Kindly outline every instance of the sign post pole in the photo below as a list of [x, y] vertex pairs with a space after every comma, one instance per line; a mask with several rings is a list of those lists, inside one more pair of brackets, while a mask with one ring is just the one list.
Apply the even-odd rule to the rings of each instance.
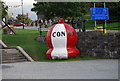
[[[96, 19], [95, 21], [95, 28], [96, 26]], [[95, 1], [94, 3], [94, 9], [95, 7]]]
[[91, 20], [96, 20], [94, 21], [99, 20], [103, 20], [104, 21], [103, 26], [103, 33], [107, 33], [106, 28], [105, 30], [106, 26], [106, 20], [110, 19], [109, 18], [108, 12], [108, 8], [91, 8]]
[[[106, 32], [104, 31], [106, 28], [107, 24], [105, 19], [105, 26], [104, 24], [105, 29], [103, 30], [104, 33]], [[104, 8], [106, 8], [106, 5], [104, 1]]]

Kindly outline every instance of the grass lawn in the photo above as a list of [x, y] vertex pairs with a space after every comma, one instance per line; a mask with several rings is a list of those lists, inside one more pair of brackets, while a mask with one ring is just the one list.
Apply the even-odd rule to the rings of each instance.
[[[39, 34], [40, 33], [36, 30], [29, 30], [23, 29], [25, 30], [21, 29], [16, 29], [17, 34], [15, 35], [3, 35], [3, 37], [2, 38], [5, 43], [9, 46], [19, 46], [23, 47], [23, 48], [33, 59], [38, 60], [45, 60], [46, 58], [45, 59], [45, 54], [48, 49], [47, 45], [42, 43], [37, 42], [35, 39]], [[46, 34], [46, 32], [45, 32], [42, 34]]]
[[[120, 22], [116, 22], [112, 23], [107, 23], [107, 25], [106, 29], [109, 29], [107, 30], [111, 29], [110, 30], [115, 29], [117, 30], [120, 29]], [[86, 21], [86, 26], [94, 26], [94, 21]], [[93, 29], [95, 27], [85, 27], [88, 29]], [[97, 26], [103, 26], [103, 24], [97, 24]]]
[[120, 22], [116, 22], [112, 23], [108, 23], [107, 25], [107, 29], [120, 29]]
[[[33, 59], [38, 61], [45, 62], [58, 62], [69, 61], [84, 60], [94, 60], [99, 59], [101, 58], [89, 57], [84, 57], [80, 58], [82, 57], [73, 58], [66, 60], [48, 60], [46, 57], [46, 52], [49, 48], [48, 47], [45, 43], [41, 43], [35, 40], [35, 39], [39, 34], [40, 33], [36, 30], [19, 29], [16, 29], [17, 34], [15, 36], [14, 34], [12, 35], [8, 34], [10, 35], [7, 35], [3, 34], [2, 36], [2, 40], [9, 46], [21, 46]], [[43, 32], [43, 36], [44, 35], [48, 32]], [[1, 33], [1, 29], [0, 31]]]
[[0, 39], [2, 39], [2, 30], [0, 30]]
[[[117, 30], [120, 29], [120, 22], [115, 22], [113, 23], [107, 23], [107, 25], [106, 29], [110, 30], [115, 29]], [[86, 21], [85, 23], [86, 29], [94, 29], [94, 27], [95, 25], [93, 20], [89, 21]], [[103, 26], [103, 24], [97, 24], [97, 26]], [[75, 25], [75, 28], [77, 28], [77, 25]]]
[[[36, 37], [39, 36], [39, 32], [36, 30], [19, 29], [18, 29], [16, 29], [17, 34], [15, 36], [14, 34], [12, 35], [9, 34], [9, 35], [4, 34], [2, 35], [1, 36], [2, 32], [2, 30], [0, 30], [0, 37], [2, 36], [2, 39], [8, 46], [21, 46], [33, 59], [38, 61], [45, 62], [58, 62], [69, 61], [84, 60], [93, 60], [100, 59], [102, 58], [88, 57], [81, 57], [73, 58], [66, 60], [48, 60], [46, 57], [46, 53], [49, 48], [48, 48], [47, 44], [43, 43], [41, 43], [35, 40]], [[118, 26], [119, 23], [118, 22], [116, 23], [111, 23], [107, 25], [109, 26]], [[94, 22], [92, 21], [90, 22], [85, 22], [88, 24], [85, 24], [91, 26], [94, 25]], [[43, 32], [43, 35], [46, 35], [47, 32]]]
[[[120, 29], [120, 22], [115, 22], [111, 23], [107, 23], [107, 25], [106, 29], [111, 30], [116, 30]], [[89, 21], [85, 21], [86, 30], [87, 29], [94, 29], [95, 24], [94, 21], [95, 20], [91, 20]], [[103, 24], [98, 24], [97, 22], [97, 26], [103, 26]], [[77, 24], [75, 24], [75, 29], [78, 29]], [[51, 27], [53, 25], [48, 25], [48, 27]], [[45, 25], [42, 25], [43, 28], [45, 28]], [[71, 23], [70, 25], [72, 26]]]
[[74, 61], [87, 60], [93, 60], [104, 59], [108, 59], [106, 58], [101, 58], [89, 57], [77, 57], [75, 58], [71, 58], [63, 60], [43, 60], [40, 62], [61, 62], [70, 61]]

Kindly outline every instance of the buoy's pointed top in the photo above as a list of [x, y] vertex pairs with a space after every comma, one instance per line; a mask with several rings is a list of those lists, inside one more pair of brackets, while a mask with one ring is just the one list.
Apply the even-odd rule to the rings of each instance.
[[58, 21], [58, 23], [64, 23], [64, 19], [63, 18], [59, 18]]

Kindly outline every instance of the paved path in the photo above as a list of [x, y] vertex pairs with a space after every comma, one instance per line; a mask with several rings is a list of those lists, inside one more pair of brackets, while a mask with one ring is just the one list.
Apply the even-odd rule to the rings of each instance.
[[3, 74], [2, 72], [3, 76], [3, 79], [118, 79], [118, 60], [114, 60], [110, 59], [112, 60], [106, 59], [108, 60], [96, 60], [82, 61], [78, 61], [62, 62], [29, 62], [19, 63], [3, 64], [3, 68], [2, 70]]
[[[120, 32], [120, 31], [116, 30], [106, 30], [110, 33], [116, 33]], [[25, 27], [25, 29], [36, 30], [38, 30], [38, 28], [34, 27]], [[41, 28], [42, 31], [48, 31], [50, 29], [48, 28]], [[17, 26], [19, 27], [14, 27], [17, 28], [24, 28], [21, 26]], [[95, 31], [93, 30], [85, 30], [88, 31]], [[77, 32], [80, 30], [76, 29]]]
[[[35, 30], [39, 30], [38, 29], [37, 27], [24, 27], [25, 29]], [[48, 31], [50, 29], [48, 28], [41, 28], [42, 31]], [[16, 27], [15, 25], [15, 28], [19, 28], [22, 29], [23, 27], [21, 26]]]

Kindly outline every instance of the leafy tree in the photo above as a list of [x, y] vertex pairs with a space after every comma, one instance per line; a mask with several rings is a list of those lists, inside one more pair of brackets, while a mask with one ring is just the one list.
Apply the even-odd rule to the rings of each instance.
[[[42, 15], [43, 15], [48, 18], [53, 17], [65, 17], [63, 18], [70, 17], [79, 17], [83, 16], [87, 14], [88, 15], [90, 15], [90, 8], [93, 8], [94, 6], [93, 2], [90, 3], [86, 2], [53, 2], [55, 3], [51, 2], [39, 2], [32, 4], [35, 6], [30, 10], [36, 12], [37, 15], [41, 14]], [[106, 8], [109, 8], [109, 16], [110, 20], [120, 19], [120, 15], [119, 17], [120, 13], [119, 11], [120, 7], [120, 2], [106, 2]], [[96, 2], [96, 7], [103, 8], [104, 8], [104, 3], [102, 2]]]
[[118, 21], [120, 18], [120, 10], [119, 12], [120, 6], [120, 2], [109, 2], [111, 3], [107, 3], [106, 6], [107, 7], [109, 8], [109, 15], [110, 19], [115, 20], [117, 19]]
[[89, 8], [88, 5], [89, 7], [90, 3], [86, 3], [74, 2], [53, 2], [55, 3], [51, 2], [38, 2], [35, 4], [36, 3], [33, 4], [34, 6], [35, 7], [30, 10], [33, 11], [37, 13], [37, 15], [42, 14], [46, 15], [44, 16], [48, 18], [53, 17], [64, 17], [62, 18], [71, 17], [78, 17], [82, 16], [86, 14]]
[[24, 13], [23, 15], [19, 14], [18, 15], [16, 18], [17, 20], [15, 21], [19, 22], [23, 22], [25, 24], [30, 25], [32, 21], [30, 18], [28, 18]]
[[8, 9], [8, 7], [4, 2], [0, 1], [0, 14], [2, 14], [2, 19], [6, 17]]

